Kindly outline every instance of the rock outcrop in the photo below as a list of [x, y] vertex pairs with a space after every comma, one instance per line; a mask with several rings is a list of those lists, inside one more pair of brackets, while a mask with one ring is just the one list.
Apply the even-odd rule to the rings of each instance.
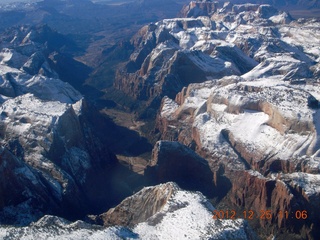
[[[42, 210], [57, 213], [57, 209], [52, 206], [59, 205], [58, 214], [71, 218], [93, 210], [101, 204], [102, 199], [109, 201], [113, 198], [102, 192], [97, 203], [95, 195], [102, 186], [107, 186], [100, 181], [107, 181], [108, 177], [103, 175], [107, 174], [117, 163], [115, 156], [102, 146], [102, 142], [94, 136], [94, 129], [87, 120], [85, 102], [81, 100], [72, 105], [58, 102], [40, 100], [29, 93], [4, 102], [1, 107], [1, 121], [2, 131], [1, 144], [9, 153], [2, 157], [3, 163], [13, 162], [7, 165], [6, 170], [12, 173], [29, 173], [32, 182], [26, 178], [17, 176], [8, 178], [14, 184], [13, 179], [18, 179], [12, 189], [18, 189], [19, 184], [26, 187], [32, 185], [36, 190], [20, 191], [10, 196], [2, 207], [21, 204], [29, 198], [23, 197], [28, 191], [31, 198], [37, 199], [43, 207], [34, 206]], [[39, 192], [47, 197], [36, 197]], [[6, 179], [4, 186], [9, 186]], [[31, 175], [34, 171], [35, 176]]]
[[209, 16], [216, 12], [219, 8], [223, 7], [223, 3], [219, 1], [191, 1], [191, 3], [185, 6], [181, 11], [179, 15], [181, 17], [194, 17], [205, 16]]
[[[106, 206], [111, 206], [131, 194], [131, 190], [125, 187], [115, 187], [111, 182], [113, 175], [113, 170], [120, 168], [114, 154], [104, 146], [105, 142], [100, 133], [107, 130], [98, 125], [100, 114], [84, 99], [82, 95], [69, 84], [60, 80], [57, 74], [49, 64], [50, 60], [45, 52], [59, 47], [59, 43], [50, 42], [58, 36], [47, 27], [31, 29], [21, 29], [17, 32], [14, 31], [4, 34], [10, 41], [2, 41], [1, 45], [6, 47], [1, 51], [0, 78], [1, 89], [0, 124], [0, 135], [1, 157], [0, 167], [1, 177], [0, 218], [2, 224], [26, 224], [37, 219], [46, 213], [59, 215], [71, 219], [79, 218], [88, 213], [105, 210]], [[48, 40], [47, 36], [56, 37]]]
[[135, 239], [197, 239], [242, 239], [240, 240], [258, 239], [246, 221], [241, 219], [231, 220], [212, 219], [212, 213], [213, 207], [205, 197], [200, 192], [190, 192], [182, 190], [174, 183], [171, 182], [159, 185], [152, 187], [147, 187], [125, 200], [113, 209], [95, 218], [103, 220], [106, 226], [110, 220], [118, 224], [133, 225], [130, 227], [119, 226], [113, 227], [104, 227], [86, 223], [82, 221], [70, 222], [61, 218], [47, 215], [28, 226], [19, 228], [6, 226], [0, 226], [0, 238], [4, 237], [9, 240], [14, 239], [34, 237], [36, 234], [39, 239], [54, 239], [69, 238], [76, 239], [80, 238], [93, 239], [122, 239], [126, 238]]
[[232, 220], [226, 219], [220, 219], [216, 220], [212, 219], [212, 212], [214, 208], [204, 196], [198, 192], [190, 192], [180, 189], [177, 184], [170, 182], [152, 187], [146, 187], [137, 193], [121, 202], [118, 206], [101, 215], [95, 217], [91, 216], [97, 222], [105, 225], [114, 224], [125, 226], [131, 226], [133, 232], [137, 233], [139, 239], [169, 239], [176, 238], [187, 239], [191, 238], [196, 239], [230, 239], [234, 238], [241, 239], [254, 239], [256, 237], [247, 223], [241, 219]]
[[[270, 210], [272, 218], [255, 221], [252, 225], [259, 224], [267, 235], [288, 236], [299, 232], [305, 239], [318, 239], [319, 233], [314, 224], [320, 219], [312, 213], [317, 212], [319, 207], [314, 204], [318, 201], [319, 192], [317, 186], [319, 178], [319, 79], [316, 71], [320, 53], [310, 42], [315, 42], [319, 45], [319, 36], [310, 34], [319, 31], [319, 22], [312, 21], [301, 23], [292, 20], [289, 16], [265, 5], [235, 5], [225, 4], [223, 7], [203, 13], [211, 19], [211, 25], [216, 27], [212, 34], [220, 36], [215, 42], [213, 53], [220, 50], [220, 56], [227, 55], [222, 49], [227, 49], [225, 42], [234, 44], [247, 57], [259, 63], [249, 68], [244, 68], [244, 60], [234, 61], [241, 74], [230, 76], [218, 77], [211, 80], [203, 79], [203, 83], [193, 83], [184, 88], [173, 98], [169, 96], [162, 99], [157, 121], [157, 128], [163, 140], [178, 141], [192, 149], [205, 159], [215, 179], [220, 179], [224, 181], [215, 180], [211, 186], [215, 197], [224, 199], [219, 203], [244, 210], [251, 210], [259, 214], [261, 210]], [[208, 53], [208, 47], [212, 40], [199, 41], [189, 48], [207, 49], [203, 53]], [[306, 220], [297, 219], [294, 214], [304, 209], [309, 213]], [[185, 14], [193, 13], [192, 6], [197, 9], [205, 3], [199, 2], [190, 4]], [[224, 186], [227, 182], [230, 186], [222, 196], [215, 190]], [[290, 219], [282, 218], [279, 214], [287, 211], [291, 215]], [[310, 40], [302, 36], [313, 35]], [[193, 31], [197, 25], [186, 29]], [[204, 4], [214, 4], [212, 1]], [[306, 43], [301, 43], [304, 38]]]
[[[149, 218], [161, 211], [168, 201], [176, 191], [176, 186], [171, 183], [167, 183], [162, 185], [154, 187], [145, 188], [140, 191], [134, 195], [125, 199], [118, 205], [107, 212], [100, 215], [99, 217], [102, 222], [104, 226], [112, 226], [114, 225], [129, 226], [131, 227], [139, 223], [144, 222]], [[143, 209], [143, 211], [140, 210]]]
[[154, 147], [152, 154], [152, 159], [149, 163], [149, 167], [145, 171], [145, 175], [152, 177], [156, 183], [162, 183], [170, 181], [176, 182], [185, 189], [196, 191], [197, 189], [209, 197], [215, 195], [214, 193], [216, 181], [216, 176], [211, 172], [210, 167], [207, 161], [196, 154], [189, 148], [179, 142], [159, 141]]
[[216, 79], [228, 75], [240, 75], [250, 70], [258, 64], [255, 60], [250, 58], [237, 46], [222, 40], [217, 32], [221, 27], [218, 22], [211, 21], [208, 15], [196, 18], [187, 18], [169, 19], [144, 27], [132, 39], [132, 43], [135, 47], [135, 51], [131, 54], [130, 59], [124, 66], [117, 71], [114, 87], [121, 90], [136, 99], [145, 101], [147, 108], [150, 107], [149, 111], [156, 111], [160, 104], [160, 99], [164, 96], [168, 96], [172, 98], [184, 87], [191, 83], [202, 82], [208, 79]]

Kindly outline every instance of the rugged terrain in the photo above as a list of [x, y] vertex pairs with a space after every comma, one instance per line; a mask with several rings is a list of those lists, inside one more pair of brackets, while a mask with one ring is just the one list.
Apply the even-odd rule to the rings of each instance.
[[[137, 1], [120, 5], [96, 5], [87, 0], [75, 1], [47, 0], [39, 3], [1, 6], [0, 16], [16, 16], [2, 19], [0, 25], [4, 29], [0, 36], [0, 224], [0, 236], [5, 239], [30, 238], [36, 234], [41, 239], [53, 238], [142, 239], [244, 239], [319, 239], [320, 165], [320, 64], [320, 22], [316, 19], [294, 19], [290, 14], [265, 4], [237, 4], [214, 1], [193, 1], [181, 10], [178, 18], [158, 20], [170, 15], [178, 5], [173, 1], [167, 1], [165, 8], [156, 1]], [[146, 22], [153, 22], [141, 28], [128, 42], [124, 39]], [[220, 219], [212, 219], [214, 207], [221, 212]], [[31, 24], [48, 23], [36, 27], [27, 25], [11, 26], [23, 22]], [[163, 14], [169, 5], [175, 7], [167, 15]], [[230, 211], [236, 211], [236, 218], [229, 215]], [[149, 9], [146, 16], [140, 11]], [[112, 22], [118, 22], [116, 31]], [[96, 19], [90, 18], [94, 11]], [[49, 26], [56, 26], [57, 32]], [[156, 142], [153, 148], [150, 142]]]
[[[32, 239], [36, 234], [38, 239], [142, 239], [242, 239], [244, 240], [257, 238], [247, 223], [247, 222], [241, 219], [233, 220], [217, 220], [213, 221], [211, 212], [214, 208], [202, 194], [198, 192], [190, 192], [182, 190], [175, 184], [171, 182], [157, 186], [145, 188], [132, 196], [124, 200], [120, 205], [95, 219], [95, 221], [103, 221], [104, 225], [115, 224], [125, 225], [130, 227], [112, 227], [104, 228], [79, 221], [72, 223], [60, 218], [51, 216], [45, 216], [38, 221], [27, 227], [18, 229], [10, 227], [8, 228], [0, 227], [0, 237], [3, 239], [18, 239], [22, 237], [26, 239]], [[144, 214], [140, 214], [141, 209], [144, 209]]]
[[[68, 42], [63, 40], [60, 35], [46, 26], [36, 28], [32, 27], [13, 28], [2, 35], [0, 58], [1, 104], [1, 122], [0, 187], [0, 218], [3, 223], [10, 224], [26, 224], [40, 217], [45, 213], [55, 214], [72, 219], [82, 218], [85, 214], [103, 211], [117, 203], [125, 197], [133, 193], [127, 186], [121, 186], [121, 180], [116, 184], [112, 183], [112, 178], [127, 170], [120, 166], [114, 154], [107, 148], [108, 142], [101, 132], [108, 131], [106, 124], [101, 123], [104, 118], [70, 84], [59, 79], [60, 72], [59, 65], [60, 48], [67, 48]], [[53, 41], [60, 38], [60, 45]]]
[[293, 16], [297, 18], [301, 17], [305, 18], [306, 17], [315, 17], [319, 18], [320, 10], [320, 1], [318, 0], [310, 0], [312, 1], [306, 0], [233, 0], [229, 1], [225, 0], [220, 1], [223, 2], [231, 2], [235, 4], [243, 4], [247, 3], [260, 4], [268, 4], [273, 6], [281, 10], [290, 12]]
[[[190, 178], [207, 186], [211, 184], [211, 192], [207, 190], [207, 196], [211, 196], [221, 207], [236, 208], [258, 212], [269, 209], [272, 213], [272, 220], [254, 220], [251, 225], [260, 225], [265, 232], [281, 236], [298, 233], [304, 238], [316, 239], [320, 232], [316, 228], [319, 197], [319, 102], [320, 98], [319, 83], [319, 22], [315, 20], [294, 20], [289, 14], [279, 11], [268, 5], [247, 4], [241, 5], [209, 1], [193, 1], [181, 11], [182, 18], [168, 19], [143, 27], [132, 40], [136, 47], [129, 60], [117, 74], [114, 86], [135, 98], [145, 102], [145, 109], [139, 117], [148, 118], [156, 114], [160, 103], [160, 110], [157, 115], [157, 129], [163, 140], [178, 141], [192, 149], [205, 159], [211, 172], [211, 178], [195, 159], [191, 164], [183, 154], [178, 154], [181, 148], [173, 144], [169, 148], [161, 142], [155, 148], [150, 170], [155, 172], [160, 182], [170, 180], [175, 181], [189, 189], [193, 188]], [[297, 219], [292, 215], [287, 219], [279, 216], [279, 211], [287, 211], [293, 214], [305, 208], [309, 214], [306, 220]], [[198, 179], [200, 171], [202, 179]]]

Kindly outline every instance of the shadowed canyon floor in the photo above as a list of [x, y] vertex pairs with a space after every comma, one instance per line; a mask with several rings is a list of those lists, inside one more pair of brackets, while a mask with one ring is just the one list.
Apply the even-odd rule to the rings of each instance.
[[[41, 239], [53, 238], [124, 239], [318, 239], [320, 234], [317, 224], [319, 220], [320, 184], [320, 24], [318, 19], [295, 19], [289, 14], [273, 7], [293, 6], [284, 1], [271, 2], [274, 6], [263, 4], [238, 4], [219, 1], [192, 1], [183, 7], [179, 1], [135, 1], [119, 5], [98, 5], [86, 0], [48, 0], [32, 4], [0, 5], [0, 141], [0, 239], [32, 238], [35, 233]], [[225, 213], [232, 210], [237, 212], [236, 220], [224, 215], [217, 219], [212, 218], [214, 208]], [[252, 219], [242, 213], [250, 211], [258, 218]], [[317, 10], [317, 1], [312, 1], [313, 7]]]

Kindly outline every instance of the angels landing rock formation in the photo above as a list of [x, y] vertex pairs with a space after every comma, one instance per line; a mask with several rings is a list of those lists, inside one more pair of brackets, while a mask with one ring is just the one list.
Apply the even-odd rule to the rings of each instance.
[[[142, 239], [171, 239], [175, 238], [188, 239], [253, 239], [257, 237], [244, 219], [230, 220], [212, 220], [212, 213], [214, 208], [208, 200], [199, 192], [191, 192], [182, 190], [177, 184], [170, 182], [152, 187], [146, 187], [131, 197], [127, 198], [114, 208], [103, 214], [96, 216], [95, 221], [100, 221], [106, 226], [112, 225], [129, 226], [133, 232], [137, 233], [137, 238]], [[143, 212], [140, 211], [143, 205]]]
[[36, 234], [39, 239], [45, 239], [49, 237], [52, 239], [70, 238], [75, 239], [83, 238], [90, 239], [176, 239], [235, 239], [248, 240], [257, 238], [247, 222], [242, 219], [232, 220], [213, 220], [211, 211], [214, 209], [208, 200], [199, 192], [191, 192], [180, 189], [175, 183], [169, 182], [152, 187], [146, 187], [132, 196], [127, 198], [114, 208], [105, 213], [98, 216], [90, 216], [97, 221], [101, 221], [107, 226], [110, 224], [117, 224], [117, 226], [110, 227], [105, 227], [89, 224], [82, 221], [70, 222], [64, 219], [52, 216], [45, 216], [38, 221], [29, 226], [18, 229], [13, 227], [0, 227], [0, 237], [7, 237], [13, 239], [17, 239], [22, 237], [29, 238]]

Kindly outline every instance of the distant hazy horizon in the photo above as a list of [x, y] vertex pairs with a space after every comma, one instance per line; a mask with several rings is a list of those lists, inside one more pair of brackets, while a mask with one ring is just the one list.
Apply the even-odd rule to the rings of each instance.
[[0, 0], [0, 4], [7, 3], [22, 2], [32, 2], [43, 1], [41, 0]]
[[[0, 0], [0, 4], [8, 3], [21, 2], [39, 2], [44, 0]], [[93, 2], [109, 1], [116, 1], [114, 0], [89, 0]]]

